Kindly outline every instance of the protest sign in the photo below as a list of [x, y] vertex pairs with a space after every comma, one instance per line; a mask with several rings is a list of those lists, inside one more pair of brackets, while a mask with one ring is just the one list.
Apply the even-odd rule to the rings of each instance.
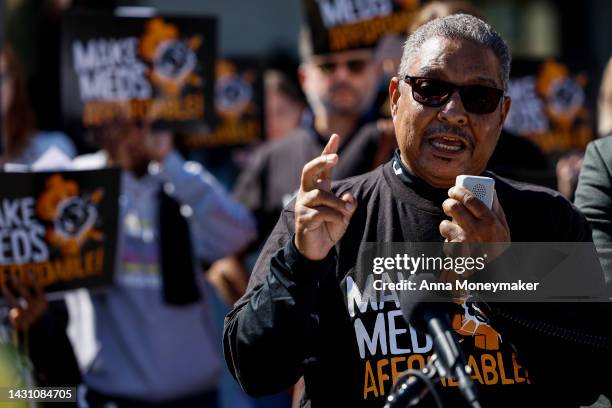
[[404, 37], [418, 9], [419, 0], [304, 0], [304, 10], [312, 41], [314, 54], [324, 54], [346, 50], [353, 49], [374, 47], [382, 37], [388, 34], [396, 34]]
[[112, 283], [113, 277], [117, 237], [119, 181], [119, 169], [103, 169], [102, 170], [28, 173], [0, 173], [0, 183], [4, 186], [0, 195], [0, 286], [11, 286], [14, 280], [30, 287], [34, 278], [48, 293], [83, 287], [98, 287]]
[[216, 128], [209, 132], [198, 132], [186, 134], [183, 139], [184, 145], [191, 150], [203, 147], [231, 146], [248, 144], [262, 140], [263, 124], [263, 92], [262, 73], [258, 60], [245, 58], [220, 59], [216, 65], [215, 98]]
[[212, 18], [179, 18], [159, 17], [147, 18], [119, 17], [108, 14], [67, 14], [64, 21], [62, 39], [62, 106], [65, 118], [70, 123], [79, 123], [86, 128], [104, 125], [117, 120], [142, 121], [146, 120], [176, 128], [194, 128], [209, 127], [214, 123], [213, 97], [214, 75], [214, 63], [216, 51], [216, 20]]
[[545, 154], [556, 154], [575, 149], [583, 149], [593, 137], [592, 117], [586, 103], [588, 99], [585, 92], [588, 78], [586, 74], [577, 70], [573, 70], [564, 63], [552, 60], [538, 61], [516, 60], [513, 64], [508, 94], [512, 99], [512, 106], [504, 125], [504, 129], [514, 135], [528, 138], [538, 145]]

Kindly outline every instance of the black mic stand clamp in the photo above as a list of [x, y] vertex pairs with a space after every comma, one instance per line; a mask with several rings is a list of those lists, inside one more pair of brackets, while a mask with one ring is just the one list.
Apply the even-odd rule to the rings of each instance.
[[[386, 400], [385, 408], [400, 408], [418, 406], [429, 393], [431, 393], [437, 407], [442, 408], [443, 406], [435, 386], [439, 382], [441, 378], [448, 378], [448, 374], [444, 368], [437, 355], [434, 353], [425, 367], [420, 370], [416, 370], [410, 369], [403, 372], [392, 388]], [[480, 404], [476, 401], [471, 401], [471, 407], [480, 407]], [[465, 372], [469, 375], [471, 371], [470, 367], [466, 365]]]
[[439, 382], [441, 377], [439, 373], [444, 371], [440, 364], [436, 354], [433, 354], [427, 365], [420, 370], [411, 369], [404, 371], [393, 386], [386, 400], [385, 408], [400, 408], [412, 406], [417, 406], [430, 391], [438, 403], [439, 399], [434, 385]]

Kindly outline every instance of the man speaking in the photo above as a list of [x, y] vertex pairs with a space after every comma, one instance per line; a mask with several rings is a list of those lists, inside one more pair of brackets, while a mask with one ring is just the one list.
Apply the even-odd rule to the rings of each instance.
[[[246, 392], [257, 396], [280, 391], [304, 376], [306, 387], [301, 406], [380, 407], [399, 373], [406, 369], [422, 369], [432, 352], [432, 342], [403, 322], [398, 297], [392, 293], [372, 291], [355, 283], [364, 282], [369, 271], [359, 269], [359, 260], [366, 242], [428, 242], [591, 241], [590, 230], [583, 216], [558, 193], [539, 187], [516, 183], [485, 173], [495, 179], [496, 195], [491, 210], [464, 188], [453, 187], [457, 174], [482, 175], [495, 146], [512, 101], [506, 96], [511, 58], [507, 45], [489, 25], [472, 16], [456, 15], [435, 20], [419, 28], [406, 42], [398, 76], [391, 80], [389, 88], [392, 114], [399, 150], [392, 161], [369, 173], [331, 184], [331, 172], [342, 158], [337, 155], [339, 136], [332, 136], [320, 156], [304, 165], [298, 197], [284, 209], [257, 262], [247, 292], [225, 319], [224, 350], [230, 370]], [[483, 406], [529, 406], [539, 402], [551, 406], [574, 406], [591, 398], [563, 389], [563, 381], [570, 379], [574, 355], [560, 347], [554, 359], [555, 392], [541, 384], [550, 384], [542, 370], [531, 371], [511, 342], [484, 321], [471, 321], [468, 309], [464, 317], [453, 318], [453, 328], [464, 337], [462, 343], [473, 380], [479, 387]], [[463, 406], [456, 382], [450, 380], [441, 382], [441, 393], [448, 406]]]

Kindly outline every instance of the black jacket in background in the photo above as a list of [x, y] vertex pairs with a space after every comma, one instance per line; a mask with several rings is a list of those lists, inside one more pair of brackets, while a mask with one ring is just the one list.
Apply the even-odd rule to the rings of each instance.
[[[327, 140], [310, 128], [299, 128], [285, 138], [279, 141], [266, 142], [255, 151], [238, 178], [234, 191], [234, 197], [251, 211], [256, 216], [259, 241], [262, 244], [272, 231], [284, 206], [290, 201], [299, 188], [302, 169], [305, 164], [321, 154]], [[334, 180], [338, 180], [369, 172], [373, 167], [373, 159], [378, 148], [381, 135], [374, 122], [358, 127], [354, 134], [344, 137], [338, 151], [340, 160], [333, 173]]]

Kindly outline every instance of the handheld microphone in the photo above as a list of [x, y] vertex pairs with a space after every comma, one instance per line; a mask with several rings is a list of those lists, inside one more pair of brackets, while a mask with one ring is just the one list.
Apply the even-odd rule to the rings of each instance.
[[[431, 337], [435, 354], [437, 354], [439, 374], [444, 377], [454, 377], [458, 382], [460, 391], [470, 406], [479, 407], [477, 388], [469, 375], [465, 357], [462, 350], [456, 340], [450, 322], [450, 315], [460, 310], [460, 306], [451, 301], [451, 294], [446, 291], [403, 291], [400, 298], [402, 314], [406, 322], [413, 326], [416, 330]], [[410, 276], [410, 280], [415, 282], [418, 289], [424, 280], [431, 283], [440, 281], [432, 274], [419, 274]]]
[[456, 186], [462, 186], [470, 191], [490, 209], [492, 209], [495, 182], [494, 178], [479, 176], [460, 175], [456, 177]]

